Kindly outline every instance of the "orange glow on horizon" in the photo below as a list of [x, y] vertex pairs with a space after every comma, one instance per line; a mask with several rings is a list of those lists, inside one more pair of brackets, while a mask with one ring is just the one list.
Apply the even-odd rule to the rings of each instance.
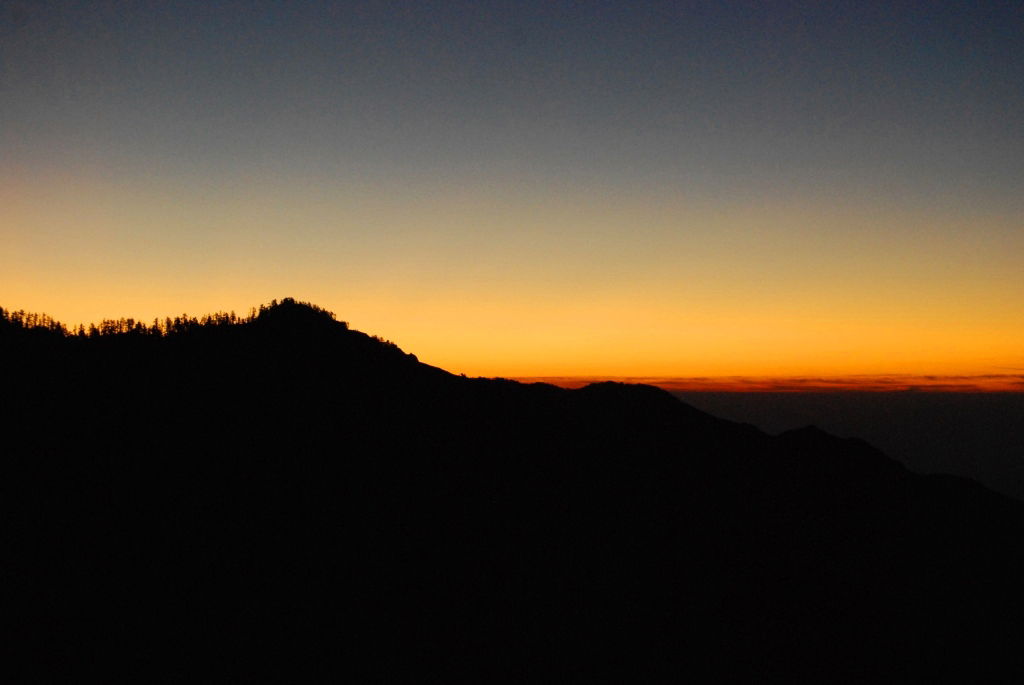
[[682, 196], [664, 189], [604, 196], [582, 187], [539, 190], [509, 183], [492, 187], [446, 181], [389, 194], [386, 188], [332, 186], [286, 179], [239, 179], [213, 186], [198, 181], [142, 185], [122, 179], [75, 177], [61, 183], [8, 173], [0, 187], [0, 307], [45, 313], [69, 325], [125, 316], [147, 322], [168, 316], [248, 309], [287, 295], [325, 307], [356, 329], [388, 339], [426, 363], [469, 376], [503, 377], [684, 379], [692, 387], [778, 387], [779, 379], [831, 379], [812, 387], [859, 386], [940, 388], [955, 376], [952, 386], [1018, 389], [1008, 375], [1024, 370], [1024, 285], [1019, 266], [1024, 240], [1016, 214], [871, 205], [867, 201], [725, 200]]
[[[629, 309], [628, 303], [611, 297], [580, 305], [544, 301], [528, 294], [516, 299], [488, 293], [427, 297], [394, 289], [339, 301], [326, 293], [294, 295], [329, 309], [356, 330], [389, 339], [424, 362], [457, 374], [536, 380], [571, 386], [595, 380], [626, 379], [678, 390], [707, 391], [792, 391], [893, 390], [1022, 391], [1024, 337], [1011, 324], [950, 327], [937, 319], [901, 321], [894, 316], [877, 320], [826, 317], [823, 308], [800, 313], [777, 308], [766, 313], [693, 310], [687, 317], [663, 303], [650, 302]], [[196, 315], [230, 309], [244, 316], [253, 305], [292, 293], [278, 292], [257, 299], [226, 289], [189, 297], [191, 307], [175, 306], [173, 294], [157, 294], [141, 287], [131, 296], [76, 300], [58, 291], [47, 297], [14, 298], [0, 304], [7, 308], [44, 312], [69, 325], [123, 316], [146, 322], [187, 312]]]
[[609, 380], [620, 382], [653, 385], [669, 391], [699, 393], [703, 392], [784, 393], [902, 392], [1009, 393], [1024, 393], [1024, 373], [1018, 374], [993, 374], [970, 376], [921, 376], [905, 375], [826, 377], [809, 378], [793, 377], [730, 377], [664, 378], [631, 377], [613, 378], [553, 377], [523, 377], [511, 379], [526, 383], [546, 383], [566, 388], [579, 388], [591, 383]]

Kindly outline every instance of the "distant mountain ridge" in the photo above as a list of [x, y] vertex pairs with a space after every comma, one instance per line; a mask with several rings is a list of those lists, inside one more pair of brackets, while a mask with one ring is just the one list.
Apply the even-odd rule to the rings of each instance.
[[40, 681], [81, 675], [114, 658], [120, 671], [158, 682], [178, 681], [202, 663], [204, 674], [238, 678], [253, 672], [289, 680], [304, 672], [366, 682], [473, 680], [499, 682], [671, 681], [712, 673], [716, 680], [890, 682], [993, 680], [1024, 672], [1019, 646], [1024, 602], [1024, 506], [962, 478], [917, 476], [862, 441], [838, 439], [811, 427], [771, 437], [750, 426], [717, 419], [651, 386], [599, 382], [580, 389], [461, 377], [419, 362], [392, 344], [350, 329], [325, 310], [287, 298], [249, 313], [71, 331], [47, 319], [0, 315], [0, 355], [8, 369], [3, 391], [5, 545], [3, 563], [6, 590], [23, 605], [17, 637], [48, 645], [51, 657], [28, 672]]

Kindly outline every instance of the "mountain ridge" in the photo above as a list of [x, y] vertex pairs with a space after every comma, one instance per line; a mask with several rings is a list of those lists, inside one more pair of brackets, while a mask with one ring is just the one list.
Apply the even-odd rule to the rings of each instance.
[[[127, 323], [77, 335], [57, 325], [25, 326], [0, 316], [0, 354], [13, 363], [4, 394], [8, 440], [4, 501], [8, 515], [5, 566], [9, 585], [33, 600], [24, 621], [41, 612], [51, 619], [35, 636], [64, 651], [64, 669], [120, 644], [123, 666], [167, 682], [190, 660], [213, 660], [228, 673], [302, 663], [367, 681], [469, 678], [501, 681], [629, 679], [672, 680], [716, 667], [718, 675], [771, 681], [804, 678], [913, 682], [1021, 671], [1016, 617], [1024, 607], [1024, 506], [964, 479], [917, 476], [865, 443], [806, 428], [776, 436], [704, 413], [651, 386], [605, 382], [578, 389], [457, 376], [418, 361], [393, 344], [350, 329], [328, 311], [286, 298], [246, 317], [181, 318], [148, 330]], [[153, 661], [172, 634], [184, 647], [177, 661]]]

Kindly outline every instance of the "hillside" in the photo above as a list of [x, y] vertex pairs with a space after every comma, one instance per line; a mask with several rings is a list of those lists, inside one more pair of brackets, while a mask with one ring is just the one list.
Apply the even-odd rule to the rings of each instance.
[[242, 318], [226, 315], [145, 326], [121, 322], [77, 334], [51, 321], [4, 315], [0, 325], [3, 383], [4, 586], [25, 610], [13, 614], [22, 637], [47, 646], [48, 658], [21, 682], [67, 677], [115, 659], [119, 669], [162, 683], [203, 675], [260, 673], [291, 681], [307, 670], [322, 680], [343, 675], [351, 681], [569, 682], [674, 680], [709, 672], [717, 679], [899, 682], [1024, 675], [1019, 649], [1024, 601], [1024, 506], [962, 478], [916, 475], [860, 440], [841, 440], [810, 427], [776, 436], [707, 415], [650, 386], [599, 383], [577, 390], [457, 376], [421, 363], [392, 344], [352, 330], [322, 309], [285, 299]]

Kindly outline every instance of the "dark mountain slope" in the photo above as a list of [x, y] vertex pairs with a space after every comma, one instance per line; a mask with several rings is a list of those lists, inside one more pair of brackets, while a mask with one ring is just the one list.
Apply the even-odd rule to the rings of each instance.
[[132, 672], [151, 681], [272, 675], [281, 680], [345, 678], [356, 682], [678, 680], [703, 672], [722, 679], [914, 682], [1024, 674], [1018, 653], [1024, 602], [1024, 517], [1021, 505], [963, 479], [916, 476], [861, 441], [841, 440], [811, 428], [775, 436], [706, 415], [653, 387], [603, 383], [577, 390], [453, 376], [347, 327], [320, 310], [287, 300], [243, 321], [80, 337], [3, 322], [0, 345], [8, 376], [3, 387], [4, 586], [26, 609], [14, 615], [19, 636], [47, 646], [47, 659], [32, 672], [42, 682], [92, 668]]

